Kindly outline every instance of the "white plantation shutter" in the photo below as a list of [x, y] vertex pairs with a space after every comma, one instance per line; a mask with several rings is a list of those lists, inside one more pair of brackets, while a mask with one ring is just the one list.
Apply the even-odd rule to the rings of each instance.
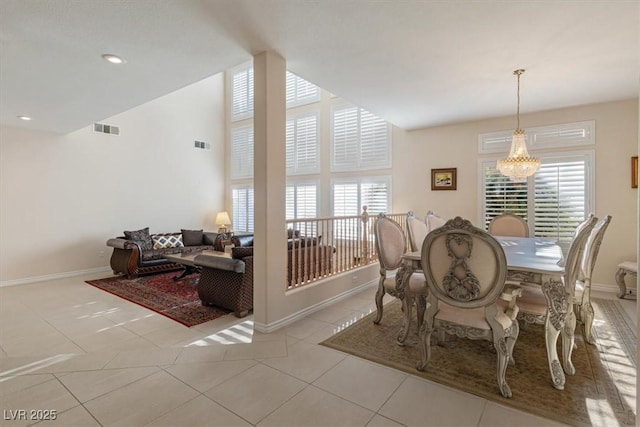
[[379, 213], [388, 213], [389, 188], [387, 182], [363, 182], [361, 185], [361, 191], [360, 200], [361, 198], [360, 208], [363, 206], [367, 206], [367, 212], [371, 215], [376, 215]]
[[365, 110], [351, 105], [337, 107], [332, 109], [331, 120], [332, 127], [331, 166], [331, 171], [348, 171], [387, 168], [391, 168], [391, 139], [390, 126], [385, 121]]
[[286, 126], [286, 163], [287, 175], [319, 173], [319, 148], [318, 113], [314, 112], [308, 114], [293, 116], [287, 119]]
[[541, 167], [535, 175], [534, 183], [535, 193], [535, 235], [542, 237], [553, 237], [566, 246], [571, 242], [575, 228], [586, 218], [587, 212], [588, 191], [587, 182], [587, 163], [584, 158], [575, 157], [543, 160]]
[[[558, 148], [565, 147], [595, 145], [595, 121], [589, 121], [567, 123], [537, 127], [524, 128], [526, 143], [529, 149]], [[503, 152], [508, 153], [512, 140], [513, 130], [478, 134], [478, 153], [494, 153]]]
[[233, 186], [232, 191], [233, 217], [233, 229], [237, 231], [246, 231], [250, 232], [254, 231], [254, 191], [252, 187], [248, 186]]
[[360, 108], [360, 167], [365, 169], [391, 167], [390, 161], [390, 135], [389, 126], [385, 121], [374, 115]]
[[[286, 219], [318, 218], [317, 205], [317, 196], [318, 188], [317, 183], [289, 183], [286, 189]], [[314, 221], [313, 223], [302, 223], [294, 225], [294, 228], [299, 229], [307, 236], [316, 235], [317, 225]]]
[[486, 229], [492, 219], [504, 212], [509, 212], [522, 217], [527, 221], [528, 205], [528, 192], [527, 183], [514, 183], [507, 177], [501, 174], [495, 167], [495, 162], [484, 163], [484, 223]]
[[589, 212], [593, 212], [593, 183], [592, 165], [594, 155], [592, 151], [577, 151], [572, 153], [551, 153], [540, 156], [542, 165], [535, 175], [523, 183], [513, 183], [495, 169], [495, 161], [486, 161], [482, 163], [483, 177], [483, 217], [486, 227], [493, 217], [505, 211], [509, 211], [526, 219], [533, 228], [534, 236], [556, 239], [564, 249], [568, 249], [577, 225], [585, 219]]
[[288, 184], [286, 190], [286, 219], [317, 218], [317, 183], [295, 183], [293, 184]]
[[288, 71], [286, 73], [286, 98], [287, 108], [288, 108], [320, 101], [320, 89], [315, 85]]
[[253, 148], [254, 134], [253, 125], [234, 128], [231, 131], [231, 179], [251, 178], [253, 175], [253, 168], [254, 164], [253, 159]]
[[332, 153], [331, 170], [354, 170], [358, 168], [358, 159], [357, 161], [359, 139], [358, 118], [358, 108], [353, 106], [334, 109], [332, 118], [333, 130]]
[[254, 87], [253, 84], [253, 69], [251, 65], [234, 72], [232, 76], [232, 121], [242, 120], [253, 116]]
[[342, 184], [333, 184], [333, 216], [346, 216], [357, 215], [360, 213], [359, 208], [359, 187], [358, 183], [342, 183]]
[[[381, 212], [386, 213], [390, 212], [390, 177], [383, 177], [367, 178], [360, 178], [345, 180], [336, 180], [332, 183], [333, 205], [333, 216], [352, 216], [362, 214], [362, 206], [367, 206], [367, 211], [370, 215], [374, 216]], [[335, 233], [336, 237], [341, 236], [355, 237], [358, 231], [356, 230], [346, 230], [338, 223], [335, 229]]]

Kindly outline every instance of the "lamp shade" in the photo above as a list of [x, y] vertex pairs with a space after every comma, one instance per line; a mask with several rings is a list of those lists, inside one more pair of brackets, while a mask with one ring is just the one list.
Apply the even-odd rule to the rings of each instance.
[[231, 221], [228, 212], [224, 211], [223, 212], [219, 212], [216, 217], [216, 225], [220, 226], [229, 225], [231, 224]]

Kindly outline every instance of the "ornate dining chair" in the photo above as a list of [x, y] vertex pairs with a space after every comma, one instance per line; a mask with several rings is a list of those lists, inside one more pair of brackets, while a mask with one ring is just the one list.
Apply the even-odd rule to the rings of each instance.
[[429, 231], [427, 224], [423, 221], [414, 216], [413, 212], [409, 211], [406, 218], [406, 222], [411, 251], [420, 251], [424, 240]]
[[595, 344], [595, 340], [592, 333], [592, 328], [594, 320], [594, 310], [591, 301], [591, 279], [602, 240], [610, 222], [612, 217], [608, 215], [599, 220], [593, 228], [587, 240], [581, 262], [581, 266], [577, 281], [575, 284], [575, 307], [579, 319], [584, 325], [584, 331], [585, 341], [591, 344]]
[[[472, 225], [470, 221], [456, 217], [428, 234], [424, 241], [422, 249], [422, 265], [428, 288], [427, 307], [420, 338], [421, 359], [417, 364], [417, 370], [424, 370], [431, 356], [430, 338], [433, 331], [437, 332], [438, 340], [441, 344], [446, 333], [466, 338], [492, 341], [497, 353], [497, 379], [501, 395], [510, 398], [512, 394], [505, 377], [507, 366], [513, 359], [513, 351], [519, 332], [517, 319], [518, 307], [515, 302], [521, 290], [515, 286], [504, 287], [507, 271], [506, 257], [500, 244], [488, 233]], [[495, 303], [501, 297], [509, 303], [505, 306]]]
[[446, 220], [435, 213], [433, 211], [429, 210], [426, 215], [425, 222], [428, 228], [429, 232], [434, 230], [442, 226], [446, 223]]
[[521, 217], [511, 213], [505, 212], [491, 219], [488, 228], [489, 234], [496, 236], [527, 237], [529, 237], [529, 230], [528, 223]]
[[[562, 340], [564, 371], [570, 375], [576, 374], [571, 359], [571, 355], [575, 342], [574, 332], [576, 325], [576, 317], [574, 307], [576, 302], [575, 287], [579, 272], [582, 255], [585, 249], [586, 241], [598, 219], [591, 213], [577, 228], [565, 259], [564, 272], [562, 279], [564, 287], [562, 293], [553, 292], [549, 297], [551, 301], [547, 303], [547, 297], [540, 286], [521, 282], [522, 294], [518, 299], [519, 312], [518, 319], [523, 322], [523, 329], [527, 329], [527, 324], [544, 324], [551, 321], [556, 329], [562, 332]], [[566, 311], [564, 325], [558, 317], [548, 315], [548, 303], [554, 304], [557, 310], [562, 312]]]
[[[380, 267], [380, 275], [378, 287], [375, 297], [377, 312], [374, 323], [379, 324], [383, 315], [383, 298], [386, 293], [400, 299], [403, 305], [404, 319], [404, 326], [399, 335], [398, 342], [402, 343], [407, 336], [401, 337], [405, 331], [409, 330], [411, 323], [412, 308], [415, 294], [425, 292], [426, 286], [424, 276], [421, 272], [412, 273], [408, 281], [409, 286], [403, 285], [401, 279], [403, 275], [402, 268], [402, 257], [405, 253], [406, 239], [403, 230], [399, 224], [382, 213], [377, 216], [374, 228], [375, 244]], [[418, 303], [418, 325], [422, 324], [423, 311]]]

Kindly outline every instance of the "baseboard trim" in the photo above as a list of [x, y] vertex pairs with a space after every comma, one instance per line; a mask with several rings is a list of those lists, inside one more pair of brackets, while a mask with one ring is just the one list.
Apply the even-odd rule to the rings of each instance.
[[49, 275], [37, 276], [10, 280], [0, 281], [0, 288], [3, 287], [27, 284], [45, 281], [79, 276], [87, 274], [99, 273], [106, 272], [112, 272], [111, 268], [107, 267], [100, 267], [96, 268], [90, 269], [71, 271], [62, 273], [58, 273]]
[[592, 283], [591, 286], [592, 291], [607, 292], [616, 293], [616, 295], [619, 291], [619, 287], [617, 285], [613, 285], [596, 283]]
[[270, 333], [295, 322], [315, 312], [328, 307], [335, 303], [350, 297], [362, 291], [367, 288], [378, 284], [378, 280], [374, 279], [359, 286], [316, 304], [299, 311], [283, 318], [275, 322], [267, 324], [256, 322], [254, 320], [254, 329], [261, 333]]

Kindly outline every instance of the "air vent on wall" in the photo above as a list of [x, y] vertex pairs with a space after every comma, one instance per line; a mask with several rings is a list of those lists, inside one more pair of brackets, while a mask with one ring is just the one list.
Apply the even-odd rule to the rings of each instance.
[[117, 126], [99, 123], [94, 123], [94, 132], [99, 133], [103, 133], [112, 135], [119, 136], [119, 127]]
[[210, 144], [202, 141], [194, 141], [194, 144], [195, 148], [206, 149], [210, 149]]

